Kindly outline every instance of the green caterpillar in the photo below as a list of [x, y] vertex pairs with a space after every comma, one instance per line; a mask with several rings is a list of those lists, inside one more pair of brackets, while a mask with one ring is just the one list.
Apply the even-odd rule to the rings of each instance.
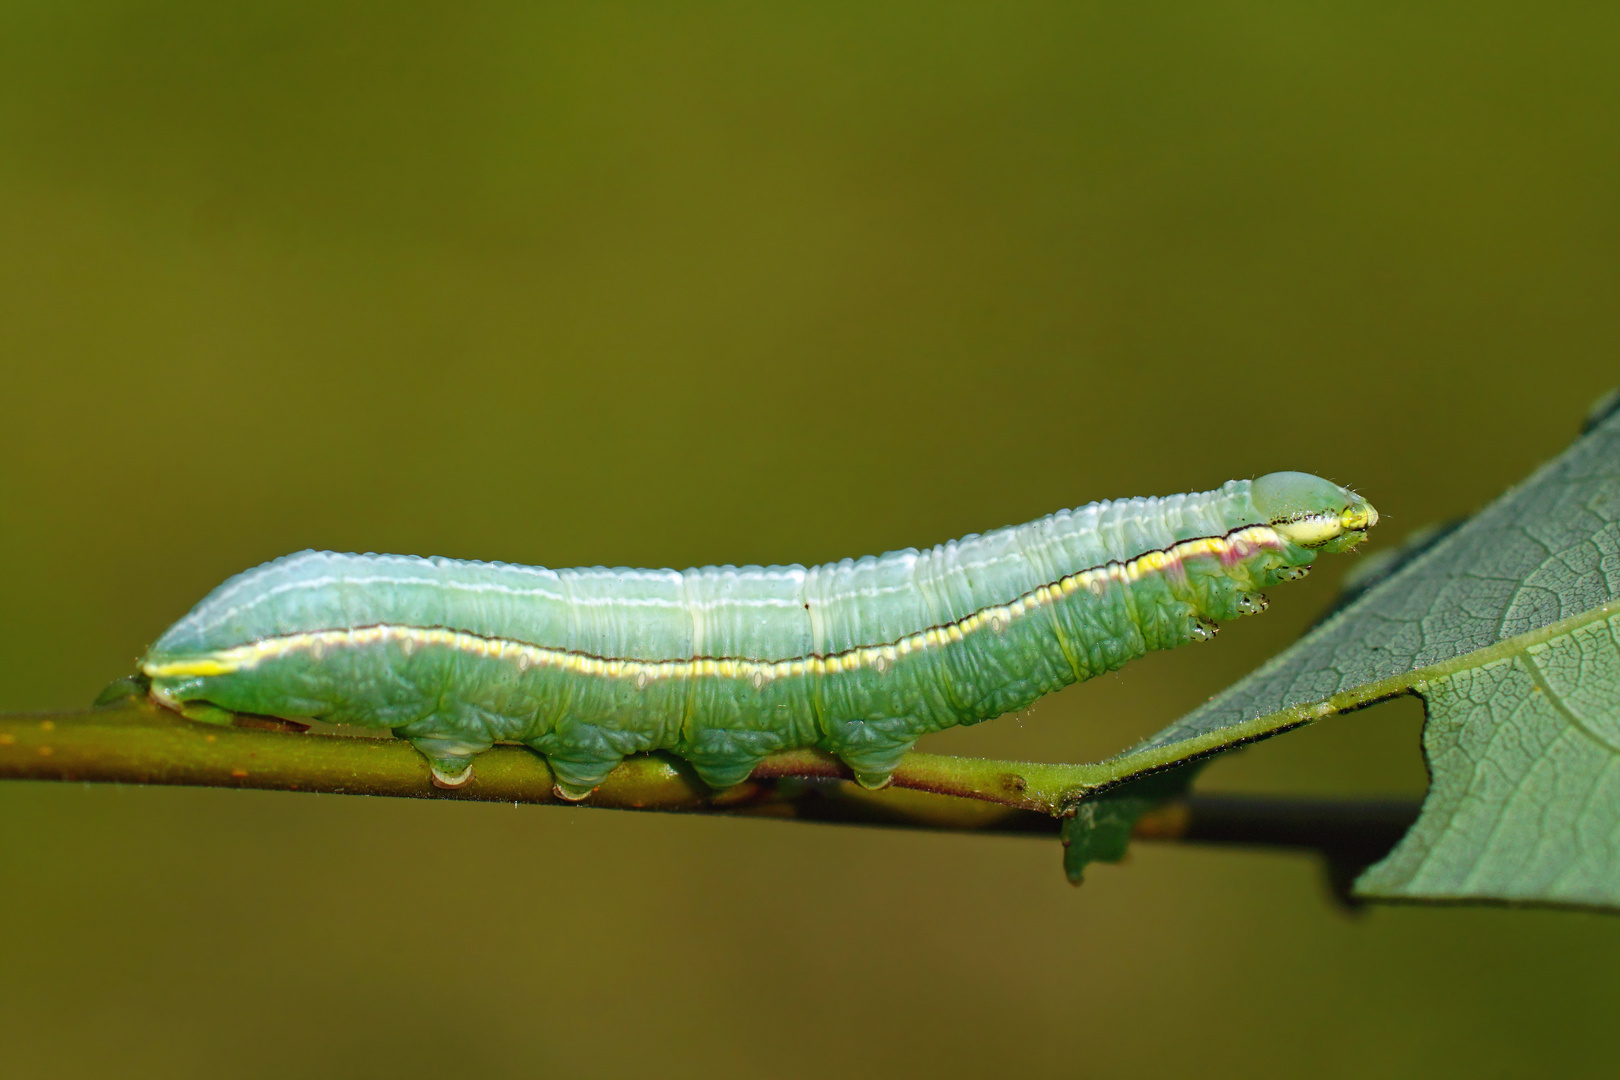
[[155, 700], [193, 716], [224, 710], [387, 728], [412, 742], [431, 762], [435, 783], [456, 787], [471, 778], [473, 758], [496, 742], [520, 742], [547, 756], [559, 796], [584, 799], [626, 755], [660, 749], [680, 755], [715, 789], [741, 782], [769, 753], [816, 746], [840, 756], [863, 786], [881, 787], [918, 736], [1025, 707], [1044, 694], [1119, 667], [1144, 653], [1210, 637], [1217, 623], [1263, 609], [1262, 587], [1303, 575], [1318, 552], [1348, 550], [1378, 521], [1373, 506], [1349, 490], [1305, 473], [1275, 473], [1203, 493], [1104, 502], [934, 547], [813, 567], [707, 567], [688, 571], [591, 568], [563, 570], [434, 558], [307, 551], [276, 560], [228, 580], [160, 637], [140, 663]]

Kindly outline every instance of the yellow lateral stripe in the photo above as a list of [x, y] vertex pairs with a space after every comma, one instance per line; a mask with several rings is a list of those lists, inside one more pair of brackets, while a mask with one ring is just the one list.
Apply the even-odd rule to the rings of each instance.
[[752, 679], [757, 686], [780, 677], [853, 671], [872, 666], [881, 658], [880, 672], [911, 653], [956, 643], [984, 628], [999, 633], [1030, 614], [1083, 588], [1100, 595], [1109, 583], [1127, 584], [1155, 574], [1178, 570], [1187, 559], [1212, 556], [1246, 558], [1258, 551], [1282, 547], [1284, 540], [1273, 528], [1259, 524], [1227, 535], [1179, 542], [1168, 549], [1145, 553], [1129, 562], [1090, 568], [1037, 588], [1007, 604], [980, 609], [955, 622], [918, 631], [892, 643], [857, 647], [844, 653], [773, 661], [704, 657], [687, 660], [646, 661], [601, 657], [443, 628], [424, 628], [387, 624], [351, 629], [306, 632], [270, 638], [195, 658], [142, 665], [143, 673], [152, 678], [215, 677], [251, 669], [263, 662], [306, 650], [318, 659], [329, 648], [349, 648], [397, 641], [407, 655], [419, 646], [445, 646], [469, 654], [514, 661], [520, 670], [547, 666], [581, 674], [648, 681], [700, 675]]

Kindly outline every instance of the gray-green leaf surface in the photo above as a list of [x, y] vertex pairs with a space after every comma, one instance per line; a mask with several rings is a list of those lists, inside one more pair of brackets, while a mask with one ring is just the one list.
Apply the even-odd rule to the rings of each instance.
[[1428, 712], [1423, 741], [1434, 779], [1420, 819], [1392, 854], [1358, 879], [1357, 895], [1385, 898], [1491, 900], [1601, 906], [1620, 906], [1620, 646], [1616, 640], [1617, 617], [1604, 615], [1608, 605], [1587, 621], [1483, 666], [1467, 668], [1421, 686]]
[[1603, 419], [1558, 458], [1383, 580], [1263, 667], [1122, 757], [1160, 761], [1265, 735], [1402, 693], [1419, 693], [1429, 705], [1424, 744], [1434, 780], [1419, 823], [1391, 856], [1360, 879], [1358, 893], [1372, 898], [1467, 899], [1620, 906], [1620, 651], [1611, 622], [1620, 590], [1620, 413]]

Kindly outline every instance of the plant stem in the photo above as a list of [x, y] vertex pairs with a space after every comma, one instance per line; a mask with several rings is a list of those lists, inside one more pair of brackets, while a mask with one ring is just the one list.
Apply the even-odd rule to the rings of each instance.
[[[310, 733], [303, 724], [240, 716], [233, 725], [187, 721], [143, 698], [127, 698], [109, 705], [80, 711], [0, 716], [0, 778], [192, 785], [505, 802], [559, 803], [545, 759], [521, 747], [498, 746], [478, 757], [473, 780], [449, 791], [433, 786], [426, 761], [403, 740]], [[851, 775], [839, 760], [819, 751], [797, 751], [773, 757], [746, 783], [720, 793], [709, 790], [683, 762], [657, 754], [630, 758], [583, 803], [588, 806], [671, 811], [793, 814], [780, 808], [793, 781], [838, 780]], [[865, 794], [889, 816], [940, 818], [950, 827], [975, 827], [1014, 814], [1052, 814], [1057, 804], [1024, 796], [1023, 764], [915, 754], [897, 772], [893, 788], [909, 789], [910, 799], [893, 791]], [[962, 797], [957, 799], [920, 799], [919, 792]]]
[[[427, 762], [404, 741], [307, 732], [302, 725], [241, 716], [233, 726], [186, 721], [142, 698], [131, 698], [87, 711], [0, 715], [0, 778], [168, 784], [519, 803], [563, 803], [552, 792], [553, 778], [542, 757], [519, 747], [497, 747], [478, 757], [474, 780], [451, 791], [432, 786]], [[628, 759], [582, 806], [759, 817], [910, 828], [1056, 835], [1059, 815], [1078, 797], [1111, 784], [1106, 765], [1069, 766], [913, 754], [904, 760], [890, 788], [870, 792], [848, 782], [848, 769], [830, 754], [796, 750], [769, 758], [747, 782], [722, 792], [710, 791], [682, 762], [654, 754]], [[1264, 799], [1193, 795], [1147, 813], [1135, 828], [1137, 838], [1316, 849], [1334, 859], [1380, 857], [1417, 816], [1417, 802]]]

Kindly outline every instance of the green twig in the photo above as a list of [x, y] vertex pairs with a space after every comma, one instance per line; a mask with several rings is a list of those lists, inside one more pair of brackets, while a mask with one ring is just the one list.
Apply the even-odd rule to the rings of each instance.
[[[301, 724], [240, 716], [234, 725], [197, 724], [138, 697], [82, 711], [0, 716], [0, 778], [185, 785], [541, 804], [564, 802], [553, 794], [553, 776], [542, 757], [521, 747], [499, 746], [478, 757], [473, 781], [452, 791], [433, 786], [426, 761], [405, 741], [310, 732]], [[1030, 828], [1026, 818], [1050, 816], [1059, 806], [1026, 796], [1026, 771], [1053, 767], [915, 754], [897, 772], [892, 789], [865, 793], [851, 784], [805, 783], [848, 778], [849, 772], [835, 757], [815, 751], [798, 751], [771, 757], [748, 782], [720, 793], [708, 789], [683, 762], [657, 754], [629, 758], [582, 805], [623, 809], [765, 815], [956, 828]]]
[[[479, 757], [473, 781], [450, 791], [433, 786], [426, 761], [404, 741], [312, 732], [288, 722], [241, 716], [232, 727], [188, 721], [141, 698], [129, 698], [89, 710], [0, 716], [0, 778], [165, 784], [557, 805], [552, 776], [542, 757], [519, 747], [497, 747]], [[1055, 765], [914, 754], [905, 758], [890, 788], [869, 792], [848, 781], [849, 772], [835, 757], [815, 751], [797, 751], [773, 756], [745, 783], [721, 793], [710, 790], [679, 760], [654, 754], [629, 759], [582, 805], [606, 808], [717, 814], [913, 828], [1056, 835], [1061, 815], [1083, 797], [1120, 782], [1121, 771], [1108, 765]], [[1330, 865], [1361, 865], [1388, 849], [1417, 814], [1417, 803], [1245, 799], [1193, 795], [1148, 812], [1134, 830], [1137, 838], [1314, 849], [1328, 855]]]

